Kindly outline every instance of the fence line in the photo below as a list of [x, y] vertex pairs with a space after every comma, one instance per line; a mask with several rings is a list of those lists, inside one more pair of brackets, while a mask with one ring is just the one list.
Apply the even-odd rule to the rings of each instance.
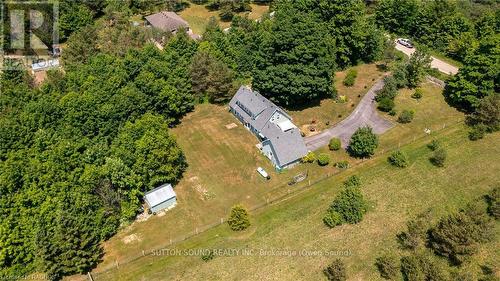
[[[319, 183], [335, 176], [347, 170], [362, 165], [367, 162], [367, 159], [363, 159], [350, 165], [349, 169], [338, 169], [327, 174], [321, 175], [312, 180], [305, 181], [301, 183], [297, 183], [292, 189], [288, 188], [284, 192], [283, 187], [289, 186], [286, 183], [277, 185], [270, 190], [273, 191], [281, 191], [280, 194], [271, 198], [267, 198], [264, 202], [255, 205], [247, 209], [253, 212], [268, 206], [279, 203], [284, 200], [292, 198], [308, 190], [313, 186]], [[156, 248], [159, 250], [177, 244], [221, 225], [225, 223], [224, 217], [219, 219], [216, 222], [197, 227], [192, 231], [173, 239], [169, 239], [169, 242], [163, 244]], [[147, 256], [143, 249], [142, 252], [137, 254], [130, 258], [120, 261], [116, 260], [114, 264], [108, 266], [98, 271], [93, 271], [92, 274], [95, 280], [99, 276], [111, 272], [119, 267]], [[374, 154], [374, 157], [383, 155], [399, 149], [403, 145], [408, 145], [432, 136], [432, 132], [429, 134], [425, 133], [419, 136], [414, 136], [403, 142], [397, 142], [399, 143], [391, 148], [383, 149]], [[444, 124], [434, 131], [434, 133], [455, 127], [464, 123], [460, 121], [448, 125]]]

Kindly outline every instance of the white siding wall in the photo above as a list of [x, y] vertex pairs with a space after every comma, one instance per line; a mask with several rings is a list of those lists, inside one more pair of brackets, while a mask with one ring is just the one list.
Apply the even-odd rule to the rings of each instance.
[[262, 152], [266, 157], [270, 159], [274, 166], [278, 165], [277, 164], [276, 157], [275, 159], [274, 153], [271, 146], [270, 142], [263, 142], [262, 145]]
[[157, 213], [162, 210], [171, 208], [175, 206], [177, 202], [176, 201], [176, 197], [174, 197], [161, 203], [157, 205], [152, 207], [151, 210], [152, 212]]

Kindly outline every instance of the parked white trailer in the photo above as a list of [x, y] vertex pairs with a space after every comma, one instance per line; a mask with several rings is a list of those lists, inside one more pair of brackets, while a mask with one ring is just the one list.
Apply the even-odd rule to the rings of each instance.
[[258, 167], [257, 170], [258, 173], [263, 177], [267, 179], [270, 179], [270, 177], [266, 171], [261, 167]]

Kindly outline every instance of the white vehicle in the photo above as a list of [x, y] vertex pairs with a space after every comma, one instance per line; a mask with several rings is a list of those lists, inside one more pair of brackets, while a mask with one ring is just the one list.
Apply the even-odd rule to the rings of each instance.
[[397, 41], [397, 43], [402, 45], [408, 48], [414, 48], [414, 47], [410, 41], [409, 39], [399, 38]]
[[270, 178], [270, 177], [266, 171], [261, 167], [258, 167], [257, 170], [258, 173], [263, 177], [269, 180]]

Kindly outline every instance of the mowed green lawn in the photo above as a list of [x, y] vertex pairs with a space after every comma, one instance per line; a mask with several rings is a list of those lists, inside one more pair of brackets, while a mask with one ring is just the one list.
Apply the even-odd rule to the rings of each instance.
[[[154, 216], [145, 222], [135, 223], [120, 232], [104, 244], [106, 254], [98, 269], [102, 269], [116, 262], [120, 263], [140, 254], [143, 249], [150, 249], [169, 243], [170, 239], [175, 241], [190, 233], [194, 233], [209, 224], [219, 222], [221, 218], [226, 218], [231, 206], [235, 204], [241, 203], [250, 208], [265, 203], [269, 196], [269, 192], [278, 189], [283, 189], [287, 181], [296, 174], [306, 170], [303, 166], [280, 174], [276, 173], [269, 160], [262, 155], [255, 146], [259, 141], [247, 130], [228, 111], [227, 107], [205, 104], [197, 106], [196, 110], [188, 115], [182, 120], [182, 124], [172, 130], [185, 154], [189, 166], [179, 184], [175, 186], [178, 201], [178, 205], [163, 216]], [[260, 166], [271, 174], [272, 179], [268, 181], [261, 177], [255, 170]], [[237, 128], [227, 129], [225, 125], [236, 124]]]
[[[322, 269], [337, 256], [325, 256], [320, 253], [343, 251], [348, 254], [339, 256], [347, 265], [349, 280], [381, 280], [373, 264], [376, 257], [384, 251], [398, 251], [395, 235], [404, 229], [405, 222], [417, 214], [430, 209], [434, 219], [461, 207], [472, 199], [480, 196], [500, 181], [500, 148], [497, 144], [500, 140], [500, 133], [493, 134], [478, 142], [470, 142], [466, 136], [466, 128], [462, 125], [454, 125], [440, 132], [436, 137], [441, 141], [448, 151], [448, 158], [444, 168], [436, 168], [429, 163], [430, 150], [425, 146], [433, 137], [422, 139], [402, 148], [410, 155], [411, 165], [405, 169], [394, 168], [386, 162], [387, 155], [381, 155], [357, 168], [324, 181], [289, 199], [252, 214], [253, 227], [241, 233], [232, 233], [225, 224], [175, 246], [178, 249], [224, 249], [253, 250], [252, 255], [218, 256], [208, 262], [203, 262], [199, 256], [148, 256], [104, 274], [95, 274], [95, 280], [322, 280]], [[323, 225], [321, 219], [330, 202], [339, 191], [343, 180], [352, 173], [358, 174], [363, 180], [363, 192], [371, 208], [361, 223], [329, 229]], [[480, 254], [474, 258], [482, 262], [494, 264], [498, 257], [495, 251], [500, 245], [498, 240], [482, 247]], [[299, 256], [289, 256], [269, 255], [272, 249], [280, 251], [295, 250]], [[479, 265], [470, 270], [479, 271]], [[261, 249], [268, 253], [263, 255]]]
[[[228, 107], [205, 104], [197, 106], [195, 111], [187, 115], [179, 126], [172, 130], [186, 155], [189, 166], [182, 180], [175, 188], [178, 198], [178, 205], [163, 216], [154, 216], [144, 222], [137, 222], [121, 231], [104, 244], [105, 252], [102, 263], [97, 267], [97, 272], [110, 268], [117, 263], [121, 264], [141, 255], [143, 250], [147, 251], [170, 244], [170, 239], [176, 241], [201, 230], [208, 225], [220, 222], [220, 218], [226, 218], [232, 205], [240, 203], [251, 209], [268, 201], [301, 189], [308, 181], [290, 187], [286, 184], [298, 173], [308, 173], [311, 182], [342, 171], [332, 166], [320, 167], [316, 164], [301, 165], [280, 174], [276, 173], [266, 158], [260, 154], [255, 146], [259, 141], [228, 112]], [[390, 149], [397, 148], [398, 144], [411, 142], [416, 138], [427, 137], [424, 131], [425, 127], [442, 127], [440, 123], [455, 124], [463, 120], [463, 115], [450, 107], [444, 102], [441, 89], [431, 84], [424, 84], [424, 98], [419, 103], [408, 97], [411, 93], [402, 91], [396, 100], [397, 108], [408, 105], [416, 110], [415, 120], [410, 124], [398, 125], [381, 137], [381, 143], [377, 153], [383, 153]], [[369, 165], [370, 161], [363, 162], [351, 158], [343, 151], [331, 152], [324, 148], [321, 152], [329, 153], [333, 163], [342, 160], [348, 160], [351, 165]], [[273, 179], [266, 181], [255, 171], [260, 166], [267, 170]], [[225, 126], [232, 123], [238, 126], [228, 130]]]

